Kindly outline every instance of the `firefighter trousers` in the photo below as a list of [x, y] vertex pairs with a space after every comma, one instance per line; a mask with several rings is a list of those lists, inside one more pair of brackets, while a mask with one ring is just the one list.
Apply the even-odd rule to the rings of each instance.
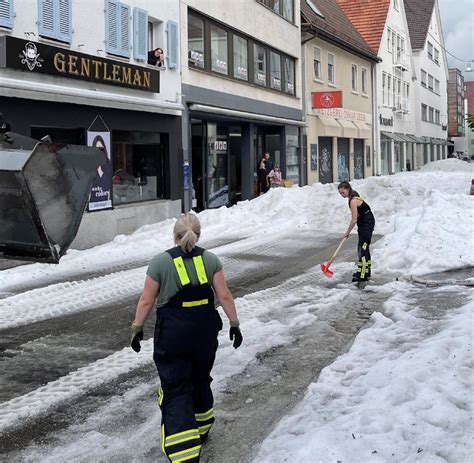
[[375, 223], [374, 216], [370, 213], [365, 216], [363, 221], [358, 224], [358, 258], [356, 274], [359, 281], [364, 281], [371, 277], [371, 264], [370, 245]]
[[154, 340], [154, 357], [161, 383], [158, 393], [160, 407], [162, 412], [161, 441], [162, 450], [171, 462], [181, 462], [192, 463], [199, 462], [202, 444], [205, 440], [214, 421], [213, 396], [211, 389], [212, 378], [210, 373], [213, 366], [218, 345], [217, 336], [222, 326], [222, 321], [216, 309], [194, 307], [186, 309], [182, 308], [158, 308]]

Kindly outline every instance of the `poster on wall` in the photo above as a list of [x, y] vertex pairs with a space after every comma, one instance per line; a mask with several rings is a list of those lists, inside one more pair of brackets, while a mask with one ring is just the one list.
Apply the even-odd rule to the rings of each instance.
[[111, 154], [110, 131], [99, 114], [88, 129], [87, 134], [87, 145], [100, 148], [105, 152], [106, 156], [107, 162], [97, 167], [97, 173], [92, 185], [91, 190], [88, 207], [89, 212], [112, 208], [112, 175], [113, 171], [111, 159]]
[[316, 144], [312, 144], [310, 145], [311, 163], [311, 170], [313, 171], [317, 171], [318, 169], [317, 161], [318, 151], [318, 145]]

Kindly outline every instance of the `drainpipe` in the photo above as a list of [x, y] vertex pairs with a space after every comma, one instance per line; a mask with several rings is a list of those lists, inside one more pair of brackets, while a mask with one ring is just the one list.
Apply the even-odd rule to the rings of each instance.
[[373, 121], [372, 125], [373, 139], [372, 143], [373, 161], [373, 175], [381, 175], [380, 160], [380, 133], [379, 129], [378, 108], [378, 93], [377, 70], [377, 63], [372, 63], [372, 107]]
[[[301, 151], [302, 155], [300, 160], [300, 164], [302, 168], [304, 167], [305, 171], [300, 173], [303, 186], [308, 184], [308, 141], [305, 146], [303, 142], [306, 136], [307, 141], [307, 136], [306, 123], [301, 129], [301, 134], [300, 141]], [[303, 43], [301, 46], [301, 79], [302, 85], [301, 89], [302, 97], [302, 120], [306, 122], [306, 70], [305, 47]], [[303, 154], [303, 148], [306, 148], [306, 150]]]

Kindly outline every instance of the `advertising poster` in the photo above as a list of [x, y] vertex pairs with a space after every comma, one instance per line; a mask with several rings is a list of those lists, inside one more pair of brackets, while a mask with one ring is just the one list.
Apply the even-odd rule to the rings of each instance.
[[110, 132], [108, 128], [101, 117], [98, 115], [87, 131], [87, 145], [100, 148], [106, 153], [107, 162], [97, 167], [97, 174], [92, 186], [90, 196], [88, 208], [89, 212], [112, 208], [112, 175], [113, 171], [111, 159], [111, 147]]

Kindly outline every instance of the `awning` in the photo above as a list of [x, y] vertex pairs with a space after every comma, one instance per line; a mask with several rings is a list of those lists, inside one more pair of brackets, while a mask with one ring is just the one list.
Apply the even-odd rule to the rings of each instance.
[[191, 104], [188, 108], [192, 111], [209, 113], [221, 115], [236, 118], [261, 121], [287, 125], [307, 126], [305, 121], [303, 121], [290, 119], [247, 112], [219, 107], [210, 106], [201, 104]]
[[396, 133], [395, 135], [400, 138], [405, 142], [409, 142], [411, 143], [414, 141], [408, 135], [400, 133]]
[[381, 134], [392, 140], [396, 142], [404, 142], [405, 140], [399, 136], [400, 135], [396, 133], [386, 132], [382, 131]]
[[371, 137], [371, 127], [364, 122], [362, 121], [352, 121], [354, 125], [358, 128], [358, 138], [363, 139], [370, 139]]
[[449, 146], [454, 146], [454, 142], [450, 140], [446, 140], [446, 145]]
[[336, 119], [331, 118], [319, 115], [318, 117], [322, 125], [318, 129], [318, 136], [325, 136], [342, 137], [342, 132], [341, 126]]
[[357, 138], [358, 136], [358, 130], [357, 128], [351, 121], [342, 119], [337, 119], [338, 123], [341, 125], [343, 133], [343, 137], [348, 138]]
[[432, 137], [431, 139], [431, 143], [433, 144], [437, 144], [438, 145], [443, 144], [443, 140], [440, 140], [442, 139]]
[[412, 142], [417, 143], [423, 143], [423, 142], [420, 138], [410, 134], [406, 134], [405, 136]]

